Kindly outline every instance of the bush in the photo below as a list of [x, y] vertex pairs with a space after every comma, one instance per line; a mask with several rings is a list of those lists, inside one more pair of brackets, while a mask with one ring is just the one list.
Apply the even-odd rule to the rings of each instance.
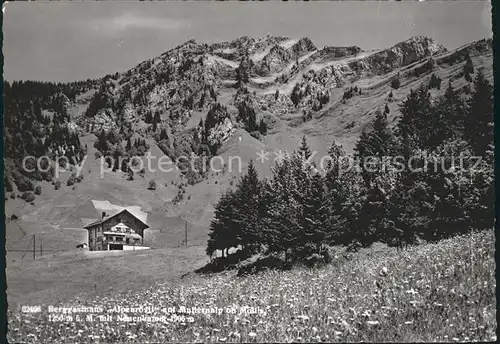
[[54, 189], [56, 190], [60, 189], [61, 183], [60, 181], [56, 181], [54, 184]]
[[261, 133], [258, 131], [253, 131], [252, 133], [251, 131], [251, 136], [257, 139], [257, 140], [261, 140]]
[[28, 191], [32, 191], [34, 190], [34, 186], [32, 181], [29, 179], [25, 177], [22, 177], [17, 183], [18, 191], [23, 192]]
[[42, 191], [42, 190], [41, 186], [37, 185], [39, 186], [36, 186], [35, 190], [35, 194], [38, 195], [40, 195]]
[[11, 199], [15, 199], [16, 198], [15, 193], [11, 193], [10, 196]]
[[74, 174], [71, 174], [71, 175], [68, 180], [67, 182], [67, 186], [71, 186], [75, 184], [76, 180], [76, 178]]
[[19, 217], [15, 214], [12, 214], [10, 218], [12, 220], [17, 220], [18, 218]]
[[317, 246], [312, 243], [307, 243], [303, 246], [302, 246], [295, 251], [294, 256], [293, 258], [299, 260], [303, 260], [312, 255], [317, 253]]
[[148, 185], [148, 189], [151, 190], [156, 190], [156, 182], [154, 180], [150, 180]]
[[441, 82], [442, 82], [441, 78], [437, 76], [434, 74], [432, 74], [429, 83], [429, 87], [430, 89], [435, 88], [439, 90], [441, 87]]
[[241, 277], [257, 273], [262, 271], [271, 270], [287, 270], [288, 268], [280, 258], [273, 256], [269, 256], [267, 257], [259, 259], [253, 263], [244, 266], [239, 269], [237, 276]]
[[313, 253], [313, 254], [307, 257], [303, 260], [304, 265], [311, 268], [315, 267], [319, 267], [327, 264], [323, 256], [317, 253]]
[[391, 87], [394, 89], [398, 89], [400, 86], [400, 82], [399, 77], [395, 77], [397, 78], [392, 79], [391, 83]]
[[21, 197], [22, 199], [29, 203], [33, 202], [35, 200], [35, 196], [32, 191], [27, 191], [23, 193]]

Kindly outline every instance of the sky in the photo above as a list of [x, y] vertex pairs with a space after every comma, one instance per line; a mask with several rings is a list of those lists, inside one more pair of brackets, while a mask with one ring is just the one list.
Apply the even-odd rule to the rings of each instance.
[[489, 1], [417, 2], [364, 2], [359, 1], [337, 2], [324, 1], [316, 2], [142, 2], [59, 2], [15, 2], [4, 5], [4, 79], [9, 81], [18, 80], [69, 81], [101, 77], [105, 75], [128, 70], [142, 61], [152, 58], [190, 39], [203, 43], [231, 40], [243, 36], [261, 37], [267, 34], [297, 38], [308, 37], [320, 48], [326, 45], [339, 46], [356, 45], [365, 50], [389, 47], [413, 36], [431, 36], [450, 50], [467, 43], [487, 37], [492, 37], [491, 6]]

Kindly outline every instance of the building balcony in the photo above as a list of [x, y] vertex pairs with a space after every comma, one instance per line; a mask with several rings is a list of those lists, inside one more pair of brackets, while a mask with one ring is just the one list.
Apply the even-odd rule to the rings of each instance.
[[106, 245], [111, 244], [125, 245], [136, 246], [142, 246], [143, 244], [142, 240], [135, 240], [129, 239], [131, 240], [126, 240], [126, 238], [123, 238], [123, 240], [110, 239], [106, 238], [102, 240], [102, 243]]

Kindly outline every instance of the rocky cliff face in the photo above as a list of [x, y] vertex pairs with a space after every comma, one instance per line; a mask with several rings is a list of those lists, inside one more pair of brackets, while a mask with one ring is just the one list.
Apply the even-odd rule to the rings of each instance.
[[436, 55], [437, 54], [446, 52], [446, 48], [436, 43], [432, 38], [426, 37], [414, 37], [406, 41], [401, 42], [390, 48], [372, 55], [364, 61], [368, 67], [376, 74], [381, 74], [389, 72], [394, 69], [402, 67], [418, 61], [424, 58]]
[[230, 136], [234, 133], [235, 129], [234, 125], [230, 118], [225, 118], [223, 122], [217, 124], [209, 130], [207, 140], [210, 146], [218, 147], [228, 140]]
[[[223, 99], [222, 103], [237, 106], [244, 96], [258, 114], [263, 111], [281, 117], [297, 110], [318, 111], [329, 102], [333, 92], [359, 79], [385, 75], [395, 71], [399, 71], [413, 64], [421, 64], [418, 73], [427, 73], [441, 63], [454, 63], [465, 58], [466, 54], [481, 54], [491, 48], [491, 40], [484, 40], [447, 55], [444, 47], [427, 37], [414, 37], [384, 50], [367, 52], [356, 46], [339, 47], [331, 46], [318, 50], [309, 38], [296, 39], [268, 35], [260, 38], [241, 37], [232, 41], [212, 44], [201, 44], [192, 40], [166, 52], [156, 58], [143, 62], [134, 68], [107, 81], [106, 87], [102, 87], [97, 96], [104, 99], [94, 115], [86, 119], [93, 131], [119, 129], [123, 123], [143, 121], [146, 113], [160, 114], [161, 122], [157, 123], [158, 130], [166, 128], [174, 133], [182, 131], [195, 111], [206, 113], [211, 106]], [[211, 137], [215, 140], [225, 140], [237, 124], [232, 120], [225, 120]], [[250, 88], [250, 95], [241, 93], [235, 86], [246, 86]], [[249, 79], [239, 85], [236, 78], [240, 74]], [[276, 89], [282, 90], [275, 95]]]
[[333, 59], [344, 58], [348, 57], [355, 56], [361, 52], [363, 52], [361, 48], [356, 46], [344, 47], [334, 47], [328, 46], [318, 52], [314, 58], [325, 59], [323, 60]]

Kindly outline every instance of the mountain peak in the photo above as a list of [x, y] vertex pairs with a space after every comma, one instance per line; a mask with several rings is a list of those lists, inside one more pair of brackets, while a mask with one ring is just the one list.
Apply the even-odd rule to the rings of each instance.
[[399, 48], [405, 46], [410, 46], [428, 51], [432, 55], [439, 53], [445, 52], [448, 50], [444, 46], [438, 43], [434, 38], [427, 36], [413, 36], [408, 39], [398, 43], [392, 47], [395, 48]]

